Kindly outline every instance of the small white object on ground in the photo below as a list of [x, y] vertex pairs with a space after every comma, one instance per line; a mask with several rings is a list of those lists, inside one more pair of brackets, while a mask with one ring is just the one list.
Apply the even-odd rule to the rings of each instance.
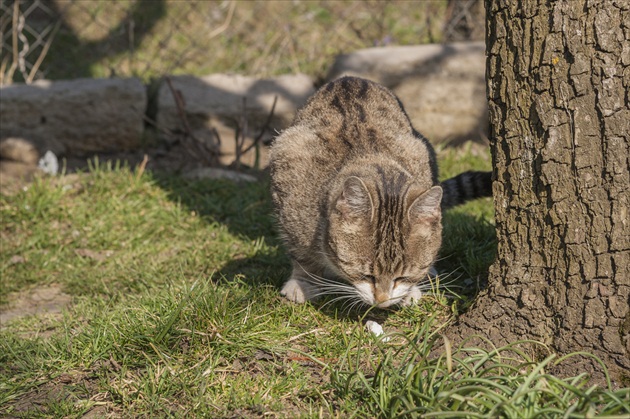
[[[377, 337], [381, 336], [384, 332], [382, 326], [378, 323], [374, 321], [370, 320], [368, 320], [365, 324], [366, 328], [371, 332]], [[389, 337], [385, 337], [382, 339], [384, 343], [385, 342], [389, 341], [391, 339]]]
[[44, 155], [38, 162], [38, 167], [44, 172], [51, 175], [56, 175], [59, 170], [59, 163], [57, 157], [52, 151], [48, 150]]

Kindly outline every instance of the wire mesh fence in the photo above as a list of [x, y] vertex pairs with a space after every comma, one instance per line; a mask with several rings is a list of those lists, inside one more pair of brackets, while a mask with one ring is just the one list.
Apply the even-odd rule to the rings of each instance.
[[4, 0], [0, 4], [0, 32], [2, 48], [1, 50], [2, 58], [0, 62], [0, 74], [2, 84], [12, 81], [16, 73], [29, 83], [36, 77], [41, 77], [40, 66], [52, 43], [60, 22], [56, 13], [41, 1], [37, 1], [21, 4], [17, 1], [12, 3]]
[[364, 47], [393, 44], [401, 45], [458, 40], [479, 39], [483, 37], [483, 8], [480, 0], [450, 0], [419, 2], [375, 0], [356, 2], [322, 1], [257, 1], [95, 0], [0, 0], [0, 85], [46, 79], [93, 77], [135, 76], [146, 80], [168, 74], [205, 74], [213, 72], [233, 72], [264, 76], [290, 72], [301, 72], [321, 77], [336, 54]]

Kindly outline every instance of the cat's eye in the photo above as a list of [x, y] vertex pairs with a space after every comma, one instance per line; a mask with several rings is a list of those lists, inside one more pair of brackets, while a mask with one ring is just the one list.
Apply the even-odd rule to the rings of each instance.
[[400, 276], [402, 277], [396, 277], [393, 281], [393, 282], [398, 283], [405, 282], [409, 282], [410, 278], [405, 276]]

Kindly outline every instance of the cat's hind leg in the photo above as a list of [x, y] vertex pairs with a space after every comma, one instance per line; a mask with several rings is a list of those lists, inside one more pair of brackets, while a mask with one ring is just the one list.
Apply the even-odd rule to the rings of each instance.
[[281, 290], [281, 294], [289, 300], [296, 303], [303, 303], [307, 301], [315, 299], [319, 293], [319, 288], [315, 285], [308, 281], [308, 274], [300, 267], [294, 266], [291, 276], [286, 282]]

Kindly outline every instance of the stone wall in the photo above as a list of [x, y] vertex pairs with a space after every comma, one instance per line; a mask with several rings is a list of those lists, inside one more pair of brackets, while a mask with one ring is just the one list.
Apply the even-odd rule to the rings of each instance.
[[[0, 88], [0, 156], [4, 165], [9, 160], [32, 164], [48, 150], [56, 156], [89, 156], [95, 153], [112, 153], [138, 150], [153, 146], [181, 141], [184, 137], [220, 154], [216, 164], [228, 165], [235, 160], [236, 141], [242, 141], [246, 148], [259, 135], [263, 144], [268, 144], [275, 135], [290, 124], [297, 110], [315, 90], [314, 81], [304, 75], [287, 75], [266, 79], [232, 75], [217, 74], [204, 77], [174, 76], [160, 81], [158, 86], [145, 86], [137, 79], [83, 79], [68, 81], [42, 81], [27, 85], [12, 85]], [[329, 72], [326, 82], [344, 75], [356, 75], [377, 81], [392, 89], [401, 99], [415, 127], [433, 142], [485, 139], [487, 122], [485, 91], [485, 52], [483, 43], [373, 48], [339, 56]], [[242, 164], [253, 165], [255, 154], [251, 151], [240, 158]], [[266, 147], [257, 158], [263, 167], [266, 162]], [[272, 118], [268, 121], [276, 96], [277, 100]], [[177, 104], [176, 95], [183, 100]]]

